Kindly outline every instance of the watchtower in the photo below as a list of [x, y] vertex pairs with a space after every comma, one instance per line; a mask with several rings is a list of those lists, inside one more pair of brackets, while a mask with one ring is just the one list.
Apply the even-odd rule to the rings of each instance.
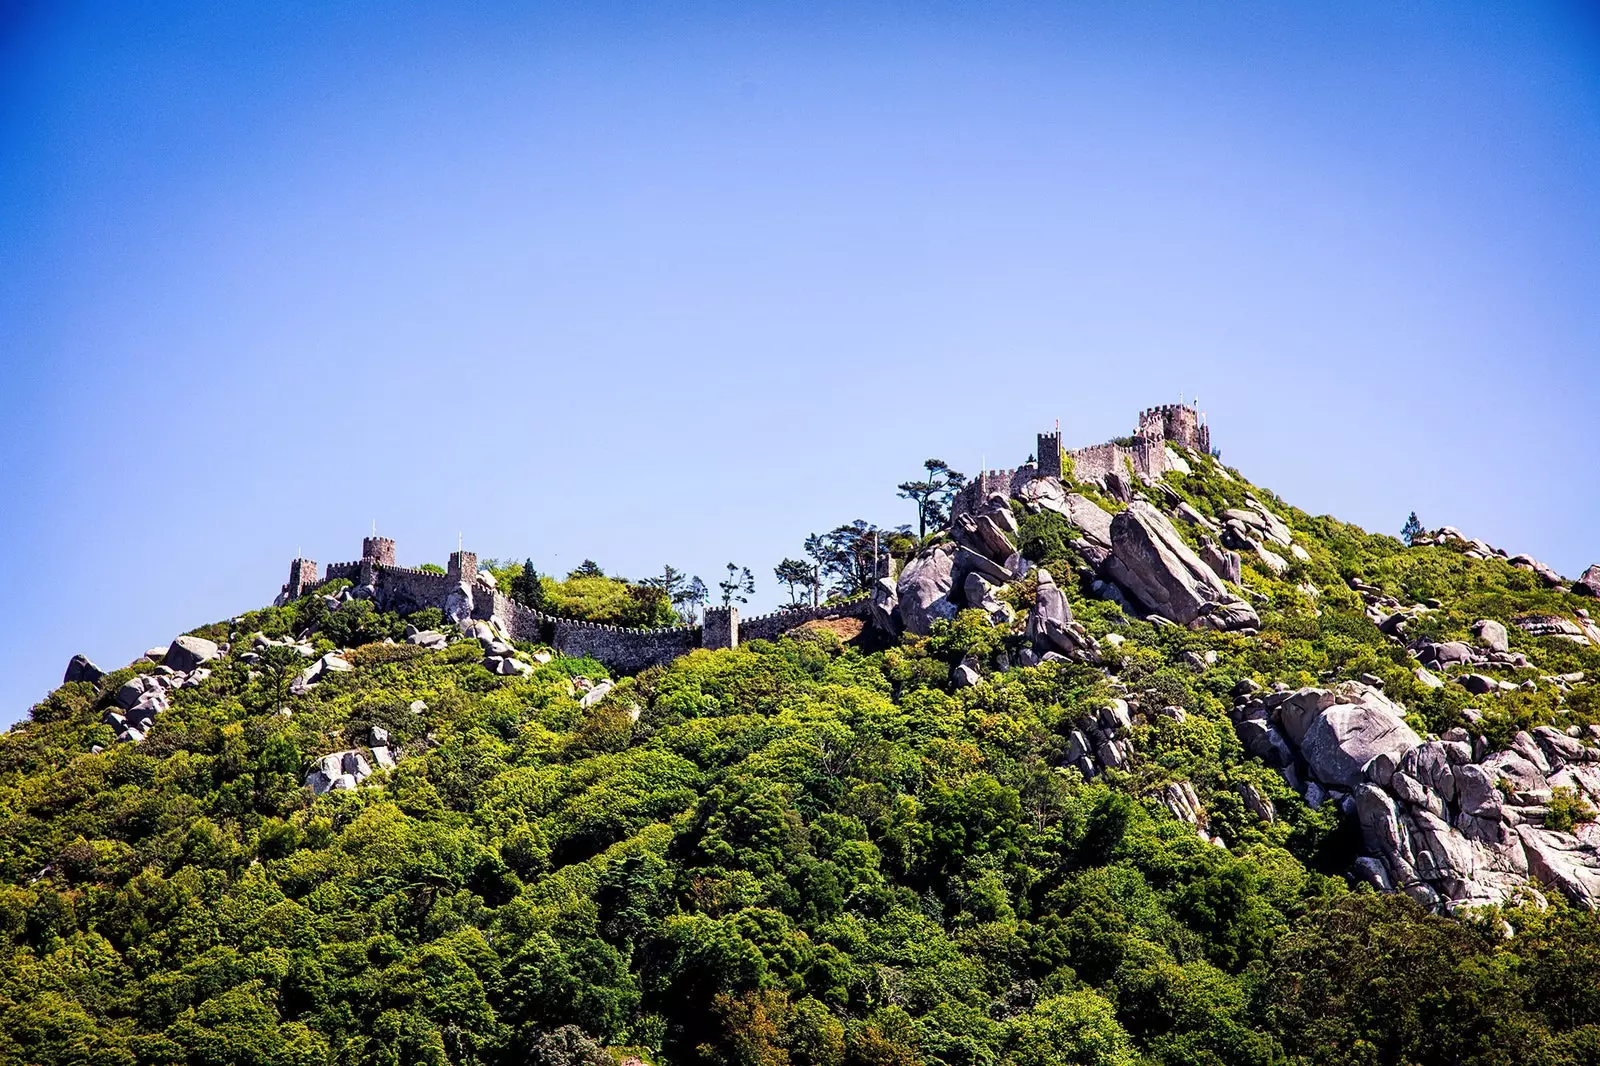
[[706, 607], [702, 627], [702, 647], [709, 649], [734, 648], [738, 647], [738, 628], [739, 620], [737, 607], [731, 605], [723, 607]]
[[1185, 404], [1168, 404], [1145, 410], [1140, 413], [1137, 435], [1153, 443], [1170, 442], [1197, 452], [1209, 453], [1209, 432], [1196, 408]]
[[299, 598], [309, 589], [318, 585], [318, 566], [313, 560], [297, 558], [292, 561], [286, 593], [288, 600], [292, 601]]
[[377, 565], [390, 566], [395, 566], [395, 541], [390, 538], [374, 536], [363, 538], [362, 560], [370, 560]]
[[1050, 433], [1039, 433], [1037, 437], [1037, 469], [1039, 476], [1062, 478], [1063, 470], [1059, 431]]
[[448, 560], [447, 573], [451, 580], [459, 583], [464, 582], [469, 584], [475, 581], [478, 568], [476, 554], [468, 551], [459, 550], [450, 555]]

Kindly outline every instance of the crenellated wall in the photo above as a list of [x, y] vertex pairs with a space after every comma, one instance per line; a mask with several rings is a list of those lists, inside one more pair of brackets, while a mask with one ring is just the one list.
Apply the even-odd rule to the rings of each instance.
[[997, 492], [1013, 498], [1028, 481], [1041, 476], [1061, 476], [1064, 468], [1063, 455], [1071, 460], [1073, 478], [1082, 481], [1103, 480], [1112, 470], [1125, 474], [1130, 466], [1137, 477], [1155, 479], [1167, 472], [1166, 448], [1169, 443], [1203, 453], [1210, 452], [1210, 434], [1203, 415], [1189, 405], [1171, 404], [1139, 411], [1136, 433], [1127, 444], [1110, 442], [1062, 452], [1059, 432], [1040, 433], [1037, 438], [1037, 462], [1016, 468], [980, 471], [951, 501], [951, 520], [977, 509], [988, 496]]
[[[546, 643], [565, 656], [594, 658], [618, 673], [633, 673], [652, 666], [661, 665], [700, 647], [730, 647], [743, 640], [772, 639], [811, 620], [834, 617], [869, 618], [867, 597], [843, 603], [767, 614], [737, 623], [737, 638], [703, 643], [705, 636], [700, 626], [680, 626], [645, 629], [608, 625], [555, 616], [529, 609], [476, 578], [476, 556], [469, 552], [452, 553], [450, 574], [379, 563], [371, 555], [358, 562], [335, 564], [321, 582], [317, 581], [315, 563], [299, 559], [291, 566], [291, 578], [302, 577], [301, 595], [337, 577], [355, 577], [368, 569], [381, 608], [409, 614], [432, 606], [447, 611], [464, 584], [457, 575], [471, 572], [472, 618], [496, 621], [512, 640]], [[723, 610], [714, 607], [708, 617]]]

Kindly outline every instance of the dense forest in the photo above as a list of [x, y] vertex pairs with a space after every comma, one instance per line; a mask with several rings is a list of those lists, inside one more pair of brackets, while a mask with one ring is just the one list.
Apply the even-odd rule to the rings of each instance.
[[[1405, 650], [1376, 627], [1350, 582], [1438, 606], [1413, 622], [1413, 636], [1461, 637], [1476, 618], [1575, 614], [1580, 602], [1506, 562], [1447, 543], [1417, 547], [1298, 511], [1201, 456], [1190, 474], [1168, 474], [1166, 490], [1211, 516], [1255, 493], [1282, 514], [1309, 551], [1277, 573], [1247, 557], [1243, 581], [1263, 623], [1257, 634], [1154, 625], [1091, 595], [1066, 517], [1016, 507], [1023, 554], [1052, 570], [1107, 661], [1015, 666], [1023, 629], [968, 610], [919, 639], [824, 624], [726, 651], [697, 651], [587, 698], [605, 667], [522, 644], [527, 676], [490, 673], [477, 640], [454, 635], [442, 649], [404, 643], [407, 625], [446, 627], [316, 595], [195, 630], [228, 648], [201, 683], [181, 688], [140, 744], [117, 743], [104, 715], [120, 685], [161, 668], [147, 661], [57, 689], [0, 741], [0, 1062], [23, 1064], [608, 1064], [621, 1061], [738, 1066], [1052, 1066], [1056, 1064], [1592, 1064], [1600, 1061], [1600, 920], [1550, 891], [1507, 906], [1443, 916], [1351, 876], [1361, 834], [1332, 803], [1316, 807], [1243, 749], [1227, 714], [1239, 682], [1302, 686], [1367, 675], [1406, 708], [1419, 734], [1469, 723], [1496, 744], [1535, 724], [1600, 722], [1600, 687], [1535, 685], [1484, 695], [1423, 684]], [[1133, 710], [1132, 759], [1087, 781], [1066, 758], [1072, 731], [1116, 698]], [[395, 761], [354, 787], [315, 795], [305, 782], [318, 757], [381, 739]], [[1532, 665], [1514, 680], [1600, 670], [1600, 647], [1512, 630]], [[289, 693], [260, 650], [296, 638], [353, 666]], [[539, 591], [554, 608], [640, 600], [588, 574]], [[1157, 798], [1173, 781], [1188, 782], [1208, 813], [1204, 834]], [[977, 663], [978, 684], [953, 685], [952, 666]], [[1270, 821], [1244, 800], [1248, 791], [1270, 802]], [[1026, 585], [1006, 591], [1026, 613]]]

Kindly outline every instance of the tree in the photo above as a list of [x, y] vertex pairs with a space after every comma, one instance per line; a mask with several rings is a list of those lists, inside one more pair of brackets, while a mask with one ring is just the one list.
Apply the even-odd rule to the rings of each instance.
[[710, 596], [708, 588], [702, 579], [696, 574], [673, 598], [673, 604], [685, 625], [694, 625], [699, 610], [709, 601]]
[[579, 566], [569, 573], [568, 578], [602, 577], [606, 576], [602, 568], [592, 560], [586, 558]]
[[825, 535], [810, 535], [805, 542], [805, 552], [816, 562], [818, 575], [833, 578], [832, 594], [847, 597], [869, 592], [877, 575], [878, 563], [886, 553], [881, 541], [882, 530], [858, 518], [854, 522], [837, 527]]
[[774, 570], [777, 580], [788, 588], [790, 601], [787, 606], [792, 608], [803, 607], [808, 589], [814, 606], [820, 582], [816, 567], [807, 561], [785, 558]]
[[274, 697], [275, 710], [281, 714], [291, 680], [305, 664], [305, 659], [297, 645], [288, 642], [285, 644], [270, 644], [260, 649], [258, 666], [268, 681]]
[[522, 571], [511, 580], [510, 596], [513, 601], [533, 610], [541, 610], [544, 605], [544, 591], [542, 581], [530, 558], [525, 561]]
[[1413, 510], [1408, 517], [1401, 531], [1401, 537], [1408, 546], [1412, 545], [1416, 537], [1422, 534], [1424, 530], [1416, 514]]
[[671, 599], [675, 599], [683, 589], [688, 575], [665, 563], [661, 575], [644, 579], [641, 583], [645, 585], [661, 589]]
[[926, 538], [929, 525], [936, 527], [948, 519], [950, 505], [956, 492], [964, 486], [966, 479], [964, 475], [951, 469], [943, 460], [929, 458], [924, 464], [927, 474], [924, 480], [903, 482], [897, 487], [899, 496], [913, 501], [918, 508], [918, 539]]
[[731, 562], [727, 565], [728, 577], [718, 583], [722, 594], [722, 602], [725, 607], [735, 602], [748, 604], [748, 595], [755, 592], [753, 575], [748, 567], [740, 568]]

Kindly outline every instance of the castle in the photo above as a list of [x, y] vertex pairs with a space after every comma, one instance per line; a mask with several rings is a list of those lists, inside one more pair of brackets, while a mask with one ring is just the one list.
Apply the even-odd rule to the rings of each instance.
[[278, 603], [287, 603], [338, 579], [351, 580], [359, 597], [372, 599], [382, 608], [406, 614], [434, 606], [453, 621], [480, 620], [494, 622], [511, 640], [541, 642], [570, 657], [591, 657], [618, 671], [631, 672], [666, 663], [697, 648], [733, 648], [743, 640], [771, 639], [811, 621], [827, 618], [868, 618], [871, 603], [866, 598], [808, 608], [780, 611], [741, 620], [735, 606], [707, 608], [702, 625], [643, 629], [593, 623], [551, 615], [525, 607], [498, 591], [478, 569], [476, 553], [460, 550], [450, 554], [446, 573], [397, 566], [394, 540], [376, 536], [363, 538], [361, 560], [331, 564], [322, 572], [315, 561], [302, 558], [291, 560], [288, 582], [281, 588]]
[[1080, 481], [1102, 481], [1113, 471], [1125, 474], [1129, 468], [1140, 478], [1159, 478], [1171, 468], [1167, 456], [1170, 445], [1201, 454], [1211, 453], [1210, 434], [1203, 415], [1192, 405], [1169, 403], [1139, 412], [1136, 433], [1130, 438], [1062, 452], [1059, 432], [1038, 433], [1035, 462], [1016, 468], [980, 471], [957, 495], [952, 504], [952, 518], [976, 509], [993, 492], [1013, 496], [1030, 480], [1047, 476], [1061, 478], [1070, 460], [1073, 477]]
[[[338, 579], [351, 580], [357, 596], [373, 599], [382, 609], [408, 613], [436, 606], [452, 621], [492, 620], [512, 640], [544, 642], [566, 656], [591, 657], [618, 671], [631, 672], [666, 663], [697, 648], [732, 648], [742, 640], [771, 639], [819, 618], [871, 618], [870, 598], [776, 612], [741, 621], [736, 607], [708, 607], [702, 625], [642, 629], [592, 623], [537, 612], [511, 600], [479, 573], [476, 554], [462, 549], [450, 554], [446, 573], [397, 566], [395, 540], [374, 536], [363, 538], [361, 559], [320, 568], [314, 560], [295, 558], [277, 602], [287, 603]], [[1102, 481], [1113, 471], [1157, 479], [1170, 468], [1168, 453], [1173, 446], [1199, 453], [1210, 453], [1210, 430], [1195, 407], [1176, 403], [1140, 411], [1137, 432], [1129, 439], [1062, 452], [1059, 432], [1038, 434], [1036, 460], [1016, 469], [982, 471], [958, 493], [952, 504], [952, 517], [974, 510], [993, 492], [1016, 495], [1028, 481], [1045, 476], [1061, 477], [1069, 459], [1077, 481]]]

